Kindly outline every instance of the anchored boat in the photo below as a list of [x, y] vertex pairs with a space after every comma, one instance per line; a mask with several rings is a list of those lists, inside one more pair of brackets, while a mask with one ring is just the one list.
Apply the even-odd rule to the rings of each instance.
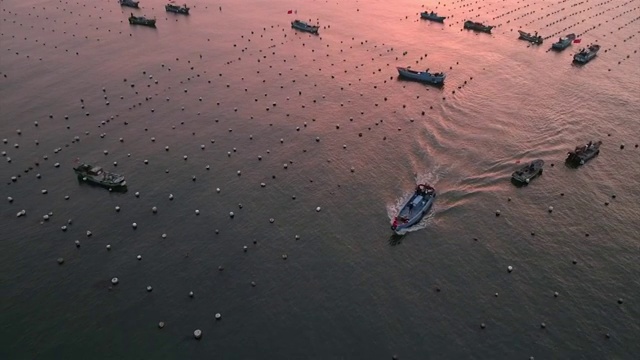
[[418, 184], [414, 193], [401, 209], [397, 216], [393, 220], [391, 228], [395, 233], [398, 233], [409, 228], [419, 222], [422, 218], [430, 209], [436, 196], [436, 193], [434, 188], [428, 185], [422, 184]]
[[425, 11], [420, 13], [421, 18], [424, 19], [443, 23], [445, 18], [447, 18], [444, 16], [438, 16], [437, 13], [433, 12], [434, 11], [428, 12]]
[[574, 62], [581, 64], [585, 64], [592, 60], [592, 59], [596, 57], [597, 54], [600, 49], [600, 46], [596, 44], [592, 44], [594, 45], [590, 45], [586, 48], [581, 49], [578, 53], [574, 55]]
[[129, 22], [130, 24], [147, 26], [151, 27], [155, 27], [156, 20], [154, 19], [148, 19], [143, 16], [136, 17], [131, 14], [129, 18]]
[[118, 1], [121, 6], [125, 6], [135, 8], [139, 8], [139, 1], [127, 0], [118, 0]]
[[319, 26], [311, 25], [303, 21], [299, 20], [295, 20], [291, 22], [291, 24], [292, 28], [318, 35]]
[[173, 12], [173, 13], [189, 15], [189, 12], [190, 8], [185, 4], [182, 6], [180, 6], [172, 4], [166, 4], [164, 9], [168, 12]]
[[543, 37], [538, 35], [537, 31], [533, 34], [528, 33], [521, 30], [518, 30], [519, 34], [519, 39], [525, 40], [538, 45], [543, 43]]
[[568, 152], [568, 156], [566, 162], [571, 165], [577, 166], [584, 165], [588, 161], [592, 159], [599, 154], [599, 148], [603, 141], [592, 142], [594, 141], [588, 141], [590, 142], [582, 146], [577, 146], [574, 151]]
[[443, 72], [430, 73], [427, 68], [425, 71], [417, 71], [404, 67], [397, 67], [397, 70], [400, 76], [409, 79], [431, 84], [436, 85], [443, 85], [445, 80], [446, 76]]
[[576, 36], [576, 35], [572, 33], [562, 37], [560, 37], [558, 41], [553, 43], [552, 45], [552, 49], [558, 51], [564, 50], [565, 49], [571, 45], [574, 40], [575, 40]]
[[105, 187], [114, 190], [124, 190], [127, 185], [124, 176], [118, 174], [107, 172], [100, 167], [83, 163], [83, 164], [73, 168], [79, 179], [85, 182]]
[[512, 181], [519, 185], [527, 184], [534, 178], [542, 174], [543, 170], [544, 161], [541, 159], [537, 159], [517, 170], [512, 173]]
[[496, 26], [485, 25], [481, 23], [477, 22], [474, 22], [470, 20], [468, 20], [464, 22], [464, 29], [467, 29], [481, 32], [490, 33], [491, 33], [491, 30]]

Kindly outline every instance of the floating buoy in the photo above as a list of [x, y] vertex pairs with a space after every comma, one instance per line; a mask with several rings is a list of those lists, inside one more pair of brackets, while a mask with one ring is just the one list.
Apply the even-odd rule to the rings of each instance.
[[549, 206], [548, 208], [548, 212], [551, 213], [553, 210], [553, 206]]
[[513, 267], [512, 266], [508, 266], [507, 270], [508, 268], [508, 272], [512, 272], [513, 271]]
[[559, 293], [558, 292], [554, 292], [554, 297], [558, 297], [559, 295]]
[[115, 277], [111, 279], [111, 283], [114, 285], [118, 284], [119, 280], [117, 277]]
[[189, 297], [193, 298], [194, 296], [194, 295], [193, 291], [190, 291], [189, 293]]
[[142, 260], [142, 256], [141, 255], [137, 255], [136, 259], [137, 257], [137, 260]]
[[120, 207], [119, 206], [115, 206], [115, 211], [118, 212], [120, 211]]
[[496, 211], [495, 215], [498, 216], [500, 216], [501, 213], [500, 210], [496, 210]]
[[158, 210], [157, 207], [153, 206], [155, 207], [152, 207], [152, 211], [154, 214], [157, 213]]
[[202, 336], [202, 331], [198, 329], [196, 329], [193, 334], [194, 334], [195, 339], [200, 339]]
[[230, 212], [229, 215], [232, 219], [233, 218], [235, 214], [233, 213], [235, 212]]
[[161, 329], [164, 328], [165, 324], [165, 322], [161, 321], [158, 323], [158, 327]]
[[152, 291], [152, 287], [151, 286], [147, 286], [146, 289], [149, 293], [150, 292]]
[[321, 207], [318, 206], [316, 209], [316, 212], [320, 212], [321, 211]]
[[215, 315], [215, 319], [218, 320], [222, 319], [221, 318], [221, 314], [220, 313], [216, 313]]
[[195, 210], [195, 215], [199, 215], [200, 213], [198, 209]]
[[137, 227], [137, 223], [133, 222], [135, 223], [132, 223], [132, 226], [135, 230]]
[[57, 259], [57, 263], [61, 265], [64, 263], [64, 258], [61, 257]]
[[107, 244], [106, 247], [107, 250], [110, 250], [111, 249], [111, 245]]

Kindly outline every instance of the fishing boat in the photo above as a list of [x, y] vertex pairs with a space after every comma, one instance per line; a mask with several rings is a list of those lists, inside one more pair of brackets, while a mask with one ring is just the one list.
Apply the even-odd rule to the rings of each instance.
[[599, 148], [603, 141], [592, 142], [594, 141], [588, 141], [590, 142], [582, 146], [577, 146], [574, 151], [568, 152], [568, 156], [565, 163], [576, 166], [584, 165], [588, 161], [592, 159], [600, 153]]
[[127, 185], [124, 176], [106, 171], [101, 167], [83, 163], [73, 169], [81, 181], [105, 187], [114, 190], [124, 190]]
[[155, 27], [156, 19], [148, 19], [143, 16], [136, 17], [132, 13], [129, 18], [129, 23], [131, 24], [138, 25], [142, 25], [151, 27]]
[[189, 15], [189, 12], [190, 8], [185, 4], [182, 6], [180, 6], [172, 4], [166, 4], [164, 9], [168, 12], [173, 12], [173, 13]]
[[470, 20], [468, 20], [464, 22], [464, 29], [467, 29], [481, 32], [490, 33], [491, 33], [491, 30], [496, 26], [485, 25], [481, 23], [477, 22], [474, 22]]
[[303, 21], [299, 20], [295, 20], [291, 22], [291, 24], [292, 28], [318, 35], [319, 26], [311, 25]]
[[581, 64], [585, 64], [592, 60], [592, 59], [596, 57], [597, 54], [600, 49], [600, 46], [596, 44], [591, 44], [593, 45], [590, 45], [586, 48], [581, 49], [578, 53], [574, 55], [573, 61], [576, 63]]
[[528, 184], [532, 179], [542, 174], [543, 170], [544, 161], [541, 159], [537, 159], [527, 164], [521, 168], [513, 172], [511, 178], [514, 183], [520, 185]]
[[576, 36], [576, 35], [572, 33], [562, 37], [560, 37], [558, 41], [553, 43], [552, 45], [552, 49], [558, 51], [564, 50], [565, 49], [571, 45], [574, 40], [575, 40]]
[[118, 0], [118, 1], [121, 6], [125, 6], [135, 8], [139, 8], [139, 1], [127, 0]]
[[519, 39], [525, 40], [534, 44], [535, 44], [539, 45], [543, 43], [543, 37], [538, 35], [537, 31], [533, 34], [528, 33], [521, 30], [518, 30], [519, 34]]
[[444, 16], [438, 16], [437, 13], [433, 12], [434, 11], [428, 12], [425, 11], [420, 13], [421, 18], [424, 19], [443, 23], [446, 17]]
[[427, 68], [425, 71], [416, 71], [406, 67], [397, 67], [397, 71], [401, 77], [422, 82], [431, 84], [436, 85], [443, 85], [445, 80], [446, 76], [443, 72], [430, 73]]
[[422, 184], [418, 184], [415, 191], [411, 197], [403, 206], [396, 217], [394, 217], [391, 228], [396, 234], [398, 234], [419, 222], [430, 209], [436, 196], [436, 193], [434, 188], [428, 185]]

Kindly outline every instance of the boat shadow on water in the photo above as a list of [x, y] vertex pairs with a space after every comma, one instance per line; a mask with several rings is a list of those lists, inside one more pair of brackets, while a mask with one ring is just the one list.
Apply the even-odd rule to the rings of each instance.
[[399, 245], [401, 244], [402, 240], [406, 234], [407, 233], [402, 234], [398, 234], [394, 233], [389, 237], [388, 242], [390, 246], [393, 246]]
[[77, 179], [79, 185], [81, 186], [85, 186], [105, 189], [113, 193], [126, 193], [128, 190], [127, 186], [122, 186], [110, 187], [98, 184], [93, 183], [88, 181], [83, 181], [82, 177], [78, 176]]

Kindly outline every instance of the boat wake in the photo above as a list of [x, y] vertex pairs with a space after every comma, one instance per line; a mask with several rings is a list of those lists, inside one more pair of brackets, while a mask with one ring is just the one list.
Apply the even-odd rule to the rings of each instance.
[[[405, 190], [402, 195], [395, 200], [393, 204], [387, 205], [387, 211], [389, 219], [389, 226], [393, 221], [393, 220], [402, 208], [406, 202], [412, 195], [415, 191], [414, 186]], [[401, 236], [411, 232], [417, 231], [425, 228], [432, 223], [437, 207], [437, 199], [431, 209], [419, 222], [409, 228], [398, 231], [397, 234]], [[415, 184], [428, 184], [434, 186], [437, 193], [438, 189], [437, 185], [441, 172], [440, 167], [436, 167], [430, 172], [426, 173], [416, 174], [415, 179]]]

